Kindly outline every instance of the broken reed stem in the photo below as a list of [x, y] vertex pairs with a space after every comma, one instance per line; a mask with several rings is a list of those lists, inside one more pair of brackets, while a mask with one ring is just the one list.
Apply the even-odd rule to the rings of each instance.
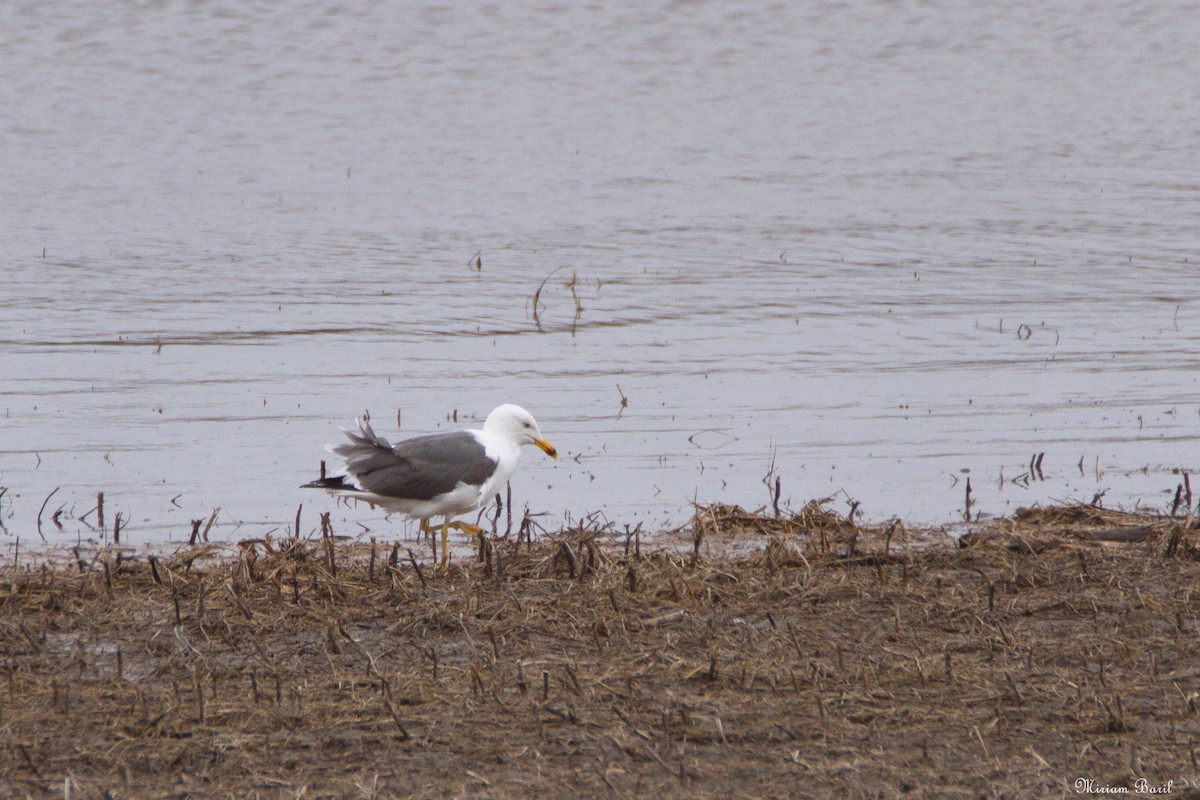
[[[407, 551], [410, 563], [417, 575], [423, 590], [427, 590], [427, 582], [423, 574], [423, 572], [412, 550], [408, 549]], [[394, 550], [393, 555], [397, 552]]]
[[540, 329], [541, 325], [538, 311], [538, 307], [540, 303], [540, 295], [546, 284], [554, 275], [563, 270], [566, 269], [566, 265], [561, 265], [552, 271], [542, 280], [532, 296], [532, 318], [536, 326]]
[[57, 487], [50, 492], [44, 500], [39, 510], [37, 517], [37, 530], [42, 541], [45, 542], [45, 538], [42, 532], [41, 522], [42, 516], [46, 506], [55, 493], [59, 491], [61, 487]]
[[331, 512], [323, 512], [320, 516], [322, 541], [326, 556], [326, 561], [330, 574], [333, 578], [337, 578], [337, 566], [335, 558], [335, 553], [334, 540], [330, 516]]
[[402, 722], [393, 704], [386, 693], [381, 693], [381, 698], [388, 712], [399, 732], [402, 740], [407, 740], [411, 738], [410, 734]]
[[438, 655], [435, 647], [430, 646], [426, 652], [431, 662], [432, 668], [432, 680], [437, 683], [438, 680], [438, 672], [439, 666]]
[[205, 602], [206, 596], [206, 585], [202, 578], [198, 583], [197, 588], [197, 596], [196, 619], [201, 622], [205, 621], [206, 611], [206, 606]]
[[505, 539], [511, 534], [512, 528], [512, 496], [511, 481], [506, 484], [506, 499], [505, 503], [506, 515], [506, 522]]
[[220, 507], [215, 507], [210, 515], [202, 533], [202, 539], [204, 542], [208, 542], [208, 535], [220, 511]]
[[578, 563], [577, 558], [567, 542], [563, 540], [560, 544], [560, 551], [564, 556], [567, 562], [569, 571], [569, 578], [575, 579], [578, 572]]

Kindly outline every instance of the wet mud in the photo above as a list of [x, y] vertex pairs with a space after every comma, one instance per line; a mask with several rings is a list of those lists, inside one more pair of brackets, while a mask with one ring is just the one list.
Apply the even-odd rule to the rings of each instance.
[[76, 797], [1022, 797], [1074, 795], [1079, 787], [1170, 787], [1172, 797], [1197, 796], [1200, 702], [1200, 533], [1193, 518], [1131, 515], [1083, 507], [1026, 510], [958, 537], [891, 524], [868, 528], [815, 503], [784, 515], [705, 506], [670, 539], [644, 538], [639, 530], [595, 525], [525, 539], [487, 539], [443, 574], [404, 544], [318, 539], [246, 540], [231, 550], [208, 544], [155, 554], [103, 549], [23, 558], [0, 574], [0, 779], [7, 797]]

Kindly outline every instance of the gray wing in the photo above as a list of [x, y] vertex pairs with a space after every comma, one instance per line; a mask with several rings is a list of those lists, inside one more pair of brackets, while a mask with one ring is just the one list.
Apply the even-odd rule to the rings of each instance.
[[350, 443], [332, 446], [329, 450], [345, 459], [345, 472], [360, 489], [382, 496], [421, 500], [428, 500], [452, 490], [461, 482], [471, 485], [482, 485], [495, 471], [498, 462], [487, 456], [484, 447], [472, 433], [464, 431], [415, 437], [392, 445], [385, 439], [376, 435], [368, 422], [359, 420], [359, 432], [345, 431]]

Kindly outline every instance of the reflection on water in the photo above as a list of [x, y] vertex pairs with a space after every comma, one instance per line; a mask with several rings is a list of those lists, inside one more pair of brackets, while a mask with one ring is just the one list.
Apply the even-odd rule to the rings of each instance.
[[564, 457], [555, 464], [531, 457], [514, 480], [514, 502], [557, 521], [598, 510], [618, 522], [680, 522], [693, 499], [765, 505], [773, 476], [794, 504], [826, 494], [861, 502], [864, 516], [936, 523], [961, 519], [968, 476], [977, 514], [1059, 499], [1167, 506], [1184, 470], [1195, 470], [1200, 412], [1200, 328], [1195, 297], [1200, 201], [1196, 15], [1167, 4], [1078, 15], [1068, 3], [905, 9], [889, 4], [750, 7], [677, 3], [666, 7], [388, 8], [364, 17], [337, 5], [222, 9], [210, 4], [113, 10], [31, 4], [1, 10], [0, 235], [5, 261], [0, 298], [0, 517], [9, 535], [60, 537], [86, 536], [98, 490], [134, 540], [179, 538], [220, 506], [215, 532], [233, 538], [289, 528], [302, 501], [306, 530], [328, 509], [338, 533], [397, 530], [401, 524], [296, 489], [316, 475], [323, 445], [366, 409], [385, 436], [472, 425], [503, 400], [531, 408]]

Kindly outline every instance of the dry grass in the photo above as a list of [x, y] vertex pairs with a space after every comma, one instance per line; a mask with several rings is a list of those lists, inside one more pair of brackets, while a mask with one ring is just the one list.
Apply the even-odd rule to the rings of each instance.
[[[444, 576], [412, 565], [405, 552], [332, 541], [244, 542], [236, 556], [193, 548], [162, 559], [100, 551], [66, 567], [43, 563], [7, 567], [0, 576], [0, 786], [5, 797], [710, 797], [1038, 797], [1074, 794], [1078, 777], [1114, 787], [1173, 782], [1171, 797], [1199, 796], [1200, 685], [1200, 532], [1179, 521], [1099, 519], [1077, 509], [1048, 520], [1019, 515], [969, 546], [911, 544], [912, 531], [862, 529], [816, 504], [779, 519], [725, 507], [700, 508], [683, 546], [657, 546], [601, 530], [573, 530], [528, 545], [497, 541]], [[1060, 532], [1071, 527], [1150, 526], [1154, 532], [1135, 542], [1101, 543]], [[746, 555], [721, 554], [720, 537], [748, 538], [758, 546]], [[1023, 536], [1046, 546], [1018, 546]]]

